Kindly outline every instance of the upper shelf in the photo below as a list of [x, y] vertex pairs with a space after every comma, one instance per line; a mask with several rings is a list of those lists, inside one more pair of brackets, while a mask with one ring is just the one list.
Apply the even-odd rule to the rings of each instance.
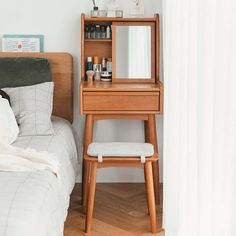
[[85, 42], [112, 42], [112, 39], [85, 39]]
[[155, 22], [156, 20], [156, 18], [117, 18], [109, 17], [97, 18], [85, 17], [84, 21], [89, 21], [93, 22], [95, 21], [99, 22], [100, 21], [105, 22], [105, 21], [109, 22], [113, 22], [117, 21], [120, 22], [124, 21], [128, 22], [126, 21], [135, 22]]

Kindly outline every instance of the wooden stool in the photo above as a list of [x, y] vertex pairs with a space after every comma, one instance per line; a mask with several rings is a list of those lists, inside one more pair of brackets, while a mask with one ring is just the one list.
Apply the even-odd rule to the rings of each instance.
[[89, 189], [88, 194], [87, 210], [86, 225], [86, 233], [90, 233], [91, 229], [93, 215], [94, 203], [96, 184], [96, 176], [97, 168], [114, 167], [130, 167], [143, 168], [144, 170], [147, 198], [148, 208], [150, 216], [151, 230], [152, 233], [156, 233], [157, 228], [156, 221], [156, 214], [155, 195], [153, 177], [153, 170], [152, 163], [158, 161], [158, 155], [154, 151], [153, 145], [149, 143], [122, 143], [116, 142], [114, 143], [91, 143], [88, 147], [87, 155], [84, 155], [84, 189]]

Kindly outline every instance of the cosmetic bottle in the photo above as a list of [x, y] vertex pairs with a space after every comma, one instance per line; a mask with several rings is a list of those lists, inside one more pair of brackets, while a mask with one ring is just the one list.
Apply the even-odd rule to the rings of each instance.
[[104, 39], [106, 38], [106, 28], [103, 24], [101, 27], [101, 38]]
[[95, 67], [94, 74], [94, 81], [100, 81], [101, 79], [101, 74], [100, 67], [101, 69], [101, 64], [97, 64]]
[[102, 69], [101, 67], [102, 71], [107, 71], [107, 62], [106, 58], [102, 58]]
[[88, 26], [86, 26], [85, 29], [85, 37], [86, 39], [90, 39], [91, 37], [90, 31], [90, 27]]
[[100, 39], [101, 38], [101, 34], [100, 25], [96, 25], [95, 30], [95, 35], [96, 39]]
[[112, 73], [112, 58], [108, 58], [107, 63], [107, 71], [110, 73]]
[[94, 74], [94, 81], [100, 81], [101, 79], [101, 64], [99, 64], [99, 60], [100, 61], [98, 56], [94, 56], [93, 60], [94, 62], [93, 66]]
[[111, 38], [111, 31], [110, 26], [107, 26], [106, 29], [106, 38], [109, 39]]
[[99, 57], [98, 56], [94, 56], [93, 60], [94, 64], [94, 65], [99, 64]]
[[91, 24], [90, 31], [90, 35], [92, 39], [95, 39], [96, 38], [95, 25], [93, 24]]
[[88, 57], [87, 59], [86, 66], [86, 71], [93, 70], [93, 66], [92, 57]]

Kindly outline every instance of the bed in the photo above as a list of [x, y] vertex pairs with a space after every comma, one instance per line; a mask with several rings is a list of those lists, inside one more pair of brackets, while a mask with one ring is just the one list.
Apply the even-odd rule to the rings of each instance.
[[0, 53], [0, 56], [18, 56], [41, 57], [48, 58], [52, 68], [52, 75], [55, 86], [52, 123], [54, 130], [54, 135], [50, 136], [26, 136], [20, 137], [12, 144], [17, 147], [26, 148], [30, 147], [39, 151], [46, 151], [56, 154], [61, 166], [60, 180], [52, 173], [48, 171], [18, 172], [0, 172], [0, 236], [62, 236], [69, 203], [69, 197], [75, 183], [75, 178], [78, 173], [77, 152], [74, 138], [70, 122], [72, 122], [73, 116], [73, 86], [72, 59], [69, 54], [61, 53], [22, 53], [18, 54], [12, 53]]

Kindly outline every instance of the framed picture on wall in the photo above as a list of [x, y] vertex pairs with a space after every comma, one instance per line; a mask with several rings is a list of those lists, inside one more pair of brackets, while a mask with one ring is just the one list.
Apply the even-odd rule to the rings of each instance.
[[5, 34], [7, 35], [3, 35], [2, 42], [2, 51], [5, 52], [44, 52], [44, 36], [42, 35], [23, 35]]

